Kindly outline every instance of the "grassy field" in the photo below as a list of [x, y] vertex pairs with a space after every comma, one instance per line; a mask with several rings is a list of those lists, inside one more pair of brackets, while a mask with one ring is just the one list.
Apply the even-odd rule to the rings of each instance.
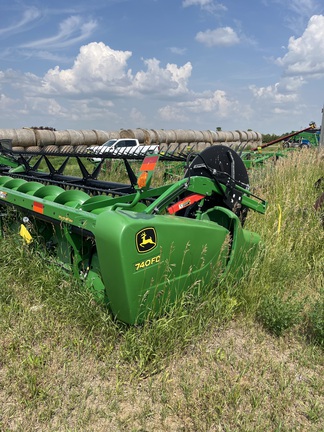
[[324, 155], [314, 151], [303, 151], [294, 153], [250, 174], [253, 191], [270, 202], [265, 216], [249, 212], [246, 227], [261, 234], [263, 242], [259, 255], [248, 274], [240, 281], [225, 279], [217, 286], [212, 286], [199, 300], [185, 297], [165, 316], [137, 327], [130, 327], [115, 321], [104, 307], [96, 304], [80, 283], [62, 272], [60, 268], [23, 244], [19, 236], [13, 235], [0, 240], [0, 431], [125, 431], [129, 432], [272, 431], [324, 431], [324, 231], [320, 217], [312, 208], [320, 191], [314, 188], [315, 181], [324, 175]]

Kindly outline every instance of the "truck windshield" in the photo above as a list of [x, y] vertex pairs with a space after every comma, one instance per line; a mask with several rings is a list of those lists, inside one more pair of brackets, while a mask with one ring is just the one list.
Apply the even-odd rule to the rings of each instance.
[[111, 139], [113, 140], [108, 140], [107, 142], [103, 143], [103, 146], [112, 146], [117, 140], [115, 139]]

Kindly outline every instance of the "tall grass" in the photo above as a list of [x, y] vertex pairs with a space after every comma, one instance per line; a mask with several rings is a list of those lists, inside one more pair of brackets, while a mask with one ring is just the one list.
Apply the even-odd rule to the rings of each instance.
[[323, 414], [324, 374], [323, 353], [324, 339], [324, 266], [323, 229], [319, 215], [312, 209], [318, 193], [313, 185], [324, 172], [324, 156], [314, 151], [302, 151], [250, 173], [254, 192], [270, 201], [266, 216], [250, 212], [245, 227], [261, 234], [262, 242], [259, 255], [242, 279], [236, 280], [229, 276], [218, 279], [218, 284], [201, 291], [199, 297], [184, 295], [163, 317], [148, 320], [142, 326], [128, 326], [116, 321], [105, 307], [96, 303], [83, 286], [37, 250], [24, 245], [18, 236], [8, 234], [0, 242], [0, 430], [7, 431], [217, 431], [231, 431], [324, 430]]
[[[246, 311], [255, 313], [258, 320], [269, 330], [278, 335], [300, 322], [300, 331], [310, 336], [312, 332], [308, 333], [306, 326], [313, 307], [317, 311], [322, 298], [321, 290], [324, 285], [324, 232], [319, 213], [314, 211], [314, 204], [319, 193], [314, 184], [324, 174], [324, 163], [323, 156], [316, 151], [312, 152], [292, 152], [289, 158], [279, 160], [274, 166], [270, 166], [264, 171], [264, 175], [259, 181], [258, 188], [269, 203], [269, 207], [264, 218], [254, 214], [249, 221], [249, 228], [260, 233], [263, 240], [262, 252], [254, 265], [244, 289], [242, 295], [246, 304]], [[323, 345], [323, 340], [317, 338], [317, 342]], [[317, 319], [321, 320], [324, 317], [318, 314]]]

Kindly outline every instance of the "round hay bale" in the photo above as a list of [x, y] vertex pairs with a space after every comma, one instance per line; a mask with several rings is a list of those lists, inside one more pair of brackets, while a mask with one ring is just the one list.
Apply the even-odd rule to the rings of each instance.
[[249, 131], [247, 132], [248, 136], [248, 140], [251, 141], [260, 141], [261, 143], [262, 139], [262, 135], [258, 132], [253, 131]]
[[216, 132], [214, 132], [210, 130], [204, 130], [206, 131], [202, 131], [203, 137], [204, 138], [200, 141], [204, 141], [206, 142], [213, 143], [215, 140], [216, 142]]
[[12, 140], [12, 146], [18, 146], [20, 145], [18, 141], [17, 133], [15, 129], [0, 129], [0, 140]]
[[[110, 139], [119, 137], [119, 133], [114, 132], [110, 132], [101, 130], [93, 130], [96, 136], [96, 140], [95, 145], [100, 145], [109, 140]], [[116, 135], [118, 136], [114, 136], [114, 134]]]
[[70, 143], [70, 135], [68, 131], [66, 130], [60, 130], [54, 132], [55, 138], [55, 145], [60, 146], [65, 145], [69, 145]]
[[[159, 144], [161, 141], [158, 130], [154, 129], [150, 129], [150, 135], [152, 138], [151, 144]], [[164, 139], [163, 141], [165, 141]]]
[[187, 138], [186, 131], [182, 129], [175, 129], [174, 131], [176, 139], [174, 140], [179, 143], [181, 142], [188, 141]]
[[151, 134], [149, 130], [140, 128], [136, 128], [138, 129], [132, 130], [132, 134], [133, 134], [135, 139], [136, 139], [142, 144], [151, 144], [152, 140]]
[[73, 130], [68, 130], [69, 136], [70, 136], [70, 140], [68, 141], [68, 145], [76, 146], [77, 145], [84, 145], [84, 136], [81, 131]]
[[120, 137], [120, 131], [110, 131], [109, 134], [109, 139], [119, 139]]
[[192, 136], [190, 140], [192, 142], [203, 142], [204, 140], [204, 135], [202, 131], [196, 130], [192, 130], [191, 132]]
[[83, 136], [83, 144], [87, 145], [88, 146], [97, 144], [97, 137], [96, 133], [92, 130], [80, 130], [80, 132]]
[[144, 138], [144, 143], [148, 145], [151, 144], [159, 142], [157, 141], [158, 137], [156, 131], [152, 129], [150, 130], [146, 130], [146, 132]]
[[141, 143], [148, 143], [149, 139], [149, 135], [146, 129], [138, 128], [133, 130], [131, 135]]
[[44, 146], [51, 145], [55, 145], [55, 141], [56, 141], [54, 132], [50, 130], [37, 130], [37, 129], [33, 132], [35, 132], [36, 141], [36, 145], [41, 147]]
[[204, 135], [203, 131], [195, 130], [190, 130], [188, 137], [189, 142], [196, 142], [196, 143], [204, 141]]
[[33, 129], [29, 129], [25, 128], [27, 129], [16, 129], [17, 142], [16, 144], [13, 140], [13, 145], [23, 146], [24, 147], [35, 146], [36, 144], [36, 139], [35, 132]]
[[226, 131], [224, 132], [225, 134], [225, 142], [232, 142], [233, 140], [233, 135], [231, 131]]
[[165, 130], [166, 136], [166, 143], [169, 144], [173, 143], [175, 142], [177, 137], [175, 131], [176, 130], [167, 130], [166, 132]]
[[214, 142], [221, 143], [222, 143], [226, 142], [226, 133], [223, 131], [218, 131], [216, 132], [215, 133], [215, 137]]
[[30, 147], [26, 147], [25, 150], [25, 151], [30, 152], [40, 152], [42, 149], [42, 147], [38, 146], [28, 146]]
[[232, 131], [233, 139], [234, 143], [236, 141], [240, 141], [240, 135], [239, 131]]
[[245, 131], [238, 130], [236, 131], [239, 135], [239, 141], [244, 142], [246, 142], [248, 138], [248, 133]]
[[167, 139], [167, 135], [165, 130], [163, 129], [159, 129], [161, 130], [151, 130], [154, 131], [155, 139], [157, 144], [164, 143], [166, 143]]
[[201, 139], [201, 135], [203, 138], [203, 134], [202, 131], [191, 130], [187, 130], [186, 132], [187, 142], [192, 143], [190, 142], [194, 142], [203, 141], [203, 139]]
[[134, 130], [130, 129], [124, 130], [124, 129], [120, 131], [120, 138], [132, 138], [134, 139], [135, 137]]
[[255, 136], [255, 140], [260, 142], [261, 144], [262, 142], [262, 134], [258, 132], [254, 132]]

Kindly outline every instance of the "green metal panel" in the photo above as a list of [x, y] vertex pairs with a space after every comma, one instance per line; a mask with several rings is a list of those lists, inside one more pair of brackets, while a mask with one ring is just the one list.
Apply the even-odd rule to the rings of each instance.
[[[98, 216], [94, 232], [102, 276], [105, 285], [110, 306], [114, 314], [121, 320], [131, 324], [142, 321], [149, 313], [159, 313], [173, 303], [179, 294], [196, 290], [197, 285], [205, 285], [210, 281], [214, 271], [218, 268], [223, 270], [228, 259], [230, 244], [228, 236], [229, 230], [217, 223], [206, 220], [201, 221], [173, 216], [154, 216], [120, 210], [104, 212]], [[259, 236], [251, 237], [241, 229], [238, 218], [234, 214], [233, 231], [234, 238], [231, 249], [230, 260], [234, 265], [258, 242]], [[152, 233], [153, 230], [154, 235], [147, 251], [140, 251], [138, 245], [141, 233], [145, 232]], [[226, 212], [223, 218], [227, 219]]]

